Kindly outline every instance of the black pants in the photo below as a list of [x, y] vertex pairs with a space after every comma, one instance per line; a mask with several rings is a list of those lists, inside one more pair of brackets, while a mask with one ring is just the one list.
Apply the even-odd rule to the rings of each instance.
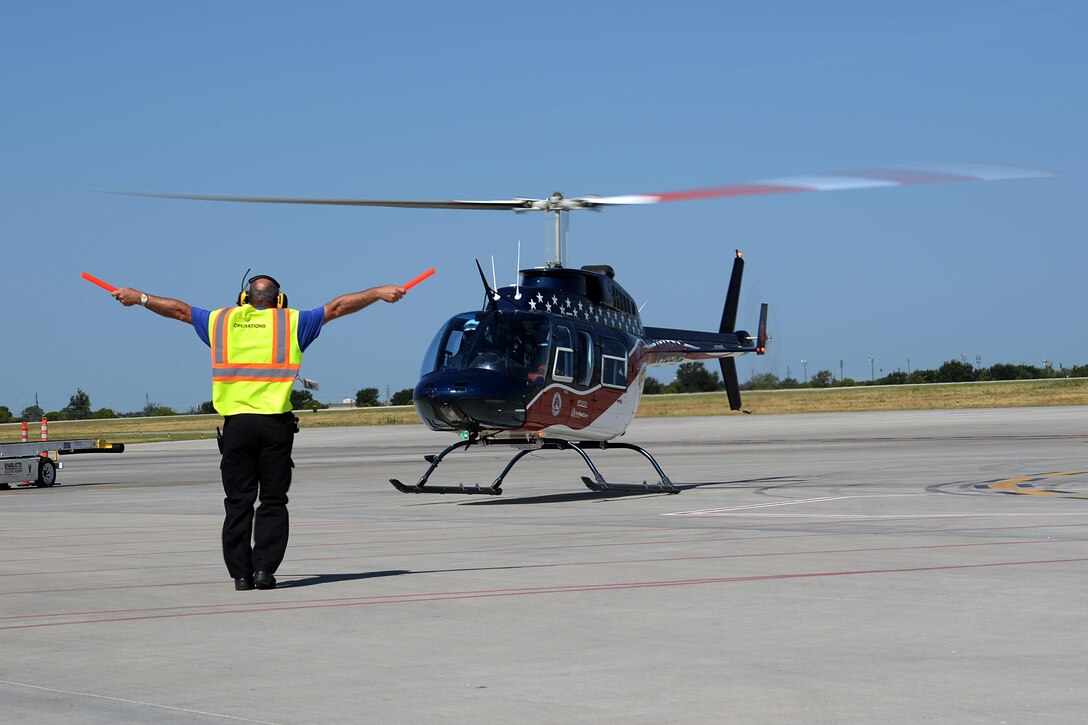
[[[224, 560], [231, 578], [249, 577], [256, 571], [275, 572], [282, 561], [288, 542], [289, 520], [287, 507], [292, 465], [291, 456], [296, 423], [291, 413], [276, 415], [241, 414], [227, 417], [224, 423], [221, 471], [225, 497], [224, 502], [226, 514], [222, 534]], [[259, 498], [260, 505], [254, 512], [254, 504]]]

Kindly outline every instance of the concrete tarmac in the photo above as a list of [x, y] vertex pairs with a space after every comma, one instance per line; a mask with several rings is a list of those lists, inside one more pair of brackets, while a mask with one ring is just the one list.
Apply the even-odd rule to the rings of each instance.
[[[69, 457], [56, 488], [0, 491], [0, 720], [12, 723], [776, 723], [1082, 723], [1088, 710], [1088, 638], [1082, 630], [1088, 611], [1088, 409], [1047, 408], [638, 420], [623, 439], [649, 448], [683, 493], [621, 496], [590, 492], [578, 479], [588, 471], [574, 452], [544, 452], [524, 458], [507, 479], [502, 497], [405, 496], [387, 484], [391, 476], [413, 483], [424, 470], [423, 454], [435, 453], [452, 440], [419, 427], [304, 429], [296, 441], [291, 543], [275, 590], [236, 592], [223, 567], [218, 539], [223, 507], [214, 441], [143, 444], [116, 455]], [[512, 451], [495, 447], [451, 454], [431, 482], [490, 484]], [[634, 452], [615, 450], [591, 453], [606, 478], [629, 483], [653, 478], [653, 470]]]

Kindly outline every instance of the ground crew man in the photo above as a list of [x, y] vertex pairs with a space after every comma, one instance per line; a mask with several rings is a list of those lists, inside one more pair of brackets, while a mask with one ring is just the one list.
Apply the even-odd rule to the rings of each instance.
[[263, 274], [250, 278], [245, 289], [240, 292], [236, 306], [209, 311], [173, 299], [150, 295], [124, 286], [112, 294], [124, 307], [140, 304], [159, 315], [192, 324], [200, 338], [211, 347], [213, 406], [224, 418], [221, 469], [226, 514], [222, 532], [223, 556], [236, 590], [271, 589], [277, 584], [274, 575], [284, 556], [290, 531], [287, 507], [292, 465], [291, 453], [298, 420], [291, 413], [290, 393], [301, 363], [303, 350], [319, 335], [324, 323], [360, 310], [378, 300], [393, 303], [404, 297], [405, 289], [391, 284], [340, 296], [321, 307], [306, 311], [290, 309], [277, 281]]

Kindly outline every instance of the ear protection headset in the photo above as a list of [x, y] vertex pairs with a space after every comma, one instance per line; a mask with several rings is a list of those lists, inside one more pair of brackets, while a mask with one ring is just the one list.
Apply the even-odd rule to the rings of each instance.
[[288, 299], [286, 294], [280, 292], [280, 284], [272, 277], [268, 275], [256, 275], [248, 279], [246, 288], [240, 291], [237, 302], [238, 306], [249, 304], [252, 296], [252, 285], [255, 280], [264, 279], [270, 280], [274, 284], [276, 292], [275, 303], [275, 308], [286, 308], [288, 305]]

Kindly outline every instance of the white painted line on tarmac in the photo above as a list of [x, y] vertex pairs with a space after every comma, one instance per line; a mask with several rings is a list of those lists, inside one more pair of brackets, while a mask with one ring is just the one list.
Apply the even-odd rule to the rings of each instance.
[[251, 719], [224, 714], [172, 706], [126, 698], [67, 690], [20, 682], [0, 680], [0, 685], [25, 688], [66, 695], [97, 699], [161, 709], [190, 714], [202, 715], [247, 723], [255, 723], [261, 725], [278, 725], [275, 722]]
[[823, 497], [775, 502], [762, 503], [731, 507], [668, 513], [663, 514], [667, 516], [692, 516], [715, 515], [744, 510], [819, 502], [855, 498], [851, 496], [837, 496], [835, 497]]
[[707, 517], [721, 516], [779, 518], [807, 518], [869, 520], [890, 519], [927, 519], [1029, 517], [1034, 516], [1088, 516], [1088, 512], [1010, 513], [980, 513], [976, 512], [929, 514], [842, 514], [820, 513], [788, 513], [753, 511], [759, 509], [860, 498], [918, 496], [927, 495], [923, 493], [907, 494], [872, 494], [856, 496], [831, 496], [743, 505], [739, 506], [665, 513], [666, 516]]

